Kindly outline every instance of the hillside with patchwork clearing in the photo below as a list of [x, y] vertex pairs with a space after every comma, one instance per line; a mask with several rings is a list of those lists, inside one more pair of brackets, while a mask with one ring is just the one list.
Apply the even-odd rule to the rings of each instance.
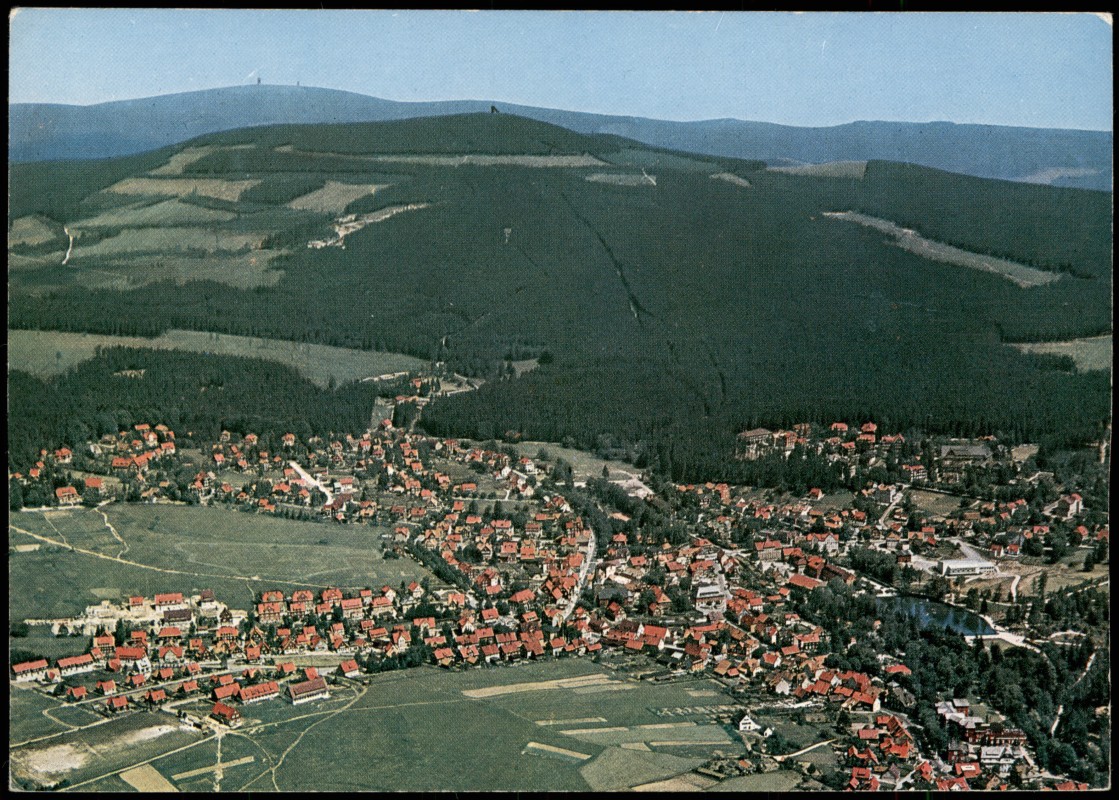
[[[1107, 194], [981, 179], [881, 161], [772, 172], [759, 163], [660, 150], [612, 135], [588, 135], [507, 114], [472, 114], [384, 123], [267, 127], [211, 134], [176, 148], [105, 162], [13, 165], [11, 194], [10, 239], [10, 324], [16, 328], [152, 337], [177, 329], [407, 354], [486, 382], [480, 390], [438, 400], [424, 410], [429, 431], [486, 438], [512, 431], [527, 438], [630, 450], [638, 460], [680, 478], [720, 475], [732, 461], [734, 433], [750, 426], [871, 417], [895, 429], [915, 425], [956, 436], [1000, 432], [1036, 439], [1090, 441], [1107, 415], [1111, 387], [1099, 371], [1071, 372], [1056, 360], [1004, 347], [1005, 342], [1063, 341], [1111, 332], [1111, 208]], [[844, 209], [914, 232], [907, 248], [890, 232], [828, 218]], [[540, 358], [538, 368], [517, 375], [509, 364]], [[64, 228], [76, 238], [67, 258], [67, 240], [46, 233]]]

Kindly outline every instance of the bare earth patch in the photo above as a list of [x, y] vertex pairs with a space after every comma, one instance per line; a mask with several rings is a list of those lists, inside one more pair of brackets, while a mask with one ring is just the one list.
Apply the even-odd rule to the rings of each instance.
[[12, 773], [24, 775], [40, 782], [51, 783], [67, 773], [81, 768], [89, 759], [89, 754], [73, 744], [68, 743], [44, 748], [23, 750], [11, 755]]

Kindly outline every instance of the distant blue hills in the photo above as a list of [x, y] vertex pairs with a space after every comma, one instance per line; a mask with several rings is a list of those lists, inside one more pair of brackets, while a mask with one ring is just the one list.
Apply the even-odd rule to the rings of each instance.
[[615, 134], [654, 146], [703, 154], [762, 160], [777, 165], [872, 160], [905, 162], [981, 177], [1111, 191], [1113, 179], [1113, 133], [1105, 132], [946, 123], [918, 123], [865, 121], [830, 127], [797, 127], [732, 119], [679, 122], [532, 107], [489, 101], [398, 102], [350, 92], [312, 87], [248, 85], [81, 106], [53, 104], [9, 104], [9, 160], [16, 162], [106, 158], [143, 152], [215, 132], [262, 125], [366, 122], [498, 110], [558, 125], [583, 134]]

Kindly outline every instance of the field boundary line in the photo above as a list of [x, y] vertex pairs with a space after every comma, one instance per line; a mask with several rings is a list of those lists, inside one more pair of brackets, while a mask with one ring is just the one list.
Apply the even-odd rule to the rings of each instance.
[[139, 568], [170, 574], [184, 575], [194, 577], [217, 578], [227, 580], [241, 580], [262, 582], [266, 581], [310, 588], [328, 588], [322, 584], [311, 584], [283, 579], [258, 576], [225, 575], [191, 572], [153, 566], [76, 547], [23, 529], [9, 523], [11, 529], [44, 542], [65, 547], [71, 551], [94, 557], [112, 561]]

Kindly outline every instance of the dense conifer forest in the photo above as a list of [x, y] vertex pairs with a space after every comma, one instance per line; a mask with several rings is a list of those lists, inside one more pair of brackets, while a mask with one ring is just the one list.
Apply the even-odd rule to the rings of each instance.
[[[978, 179], [907, 165], [871, 161], [862, 179], [767, 173], [759, 163], [659, 151], [611, 136], [590, 137], [509, 115], [467, 115], [390, 123], [259, 128], [211, 135], [189, 144], [218, 149], [184, 166], [184, 177], [262, 180], [235, 203], [188, 196], [183, 201], [234, 212], [230, 230], [268, 230], [267, 247], [287, 248], [271, 266], [284, 272], [277, 284], [243, 290], [211, 281], [155, 282], [134, 290], [92, 289], [77, 282], [82, 265], [16, 272], [10, 284], [9, 327], [149, 336], [180, 328], [410, 353], [487, 382], [479, 390], [434, 402], [421, 423], [433, 432], [487, 438], [508, 433], [600, 449], [604, 437], [675, 479], [750, 478], [760, 467], [733, 463], [733, 436], [747, 426], [874, 419], [886, 430], [916, 429], [955, 435], [992, 434], [1056, 446], [1081, 444], [1099, 437], [1109, 415], [1110, 385], [1105, 372], [1077, 373], [1066, 360], [1020, 354], [1006, 342], [1061, 340], [1111, 331], [1111, 194]], [[99, 189], [158, 166], [180, 147], [104, 162], [12, 165], [10, 219], [33, 214], [70, 225], [118, 201]], [[193, 396], [181, 414], [199, 429], [225, 427], [237, 412], [246, 420], [291, 420], [298, 409], [314, 429], [366, 423], [353, 388], [315, 397], [304, 386], [284, 397], [244, 394], [242, 408]], [[854, 209], [977, 253], [1011, 259], [1059, 275], [1052, 283], [1024, 289], [998, 275], [927, 260], [895, 246], [887, 235], [824, 215]], [[345, 208], [354, 215], [405, 204], [428, 204], [352, 233], [341, 248], [307, 249], [308, 238], [329, 235], [331, 214], [289, 210], [285, 202], [328, 181], [389, 185]], [[123, 398], [106, 357], [42, 388], [13, 375], [10, 419], [15, 429], [40, 430], [34, 397], [84, 386], [79, 415], [118, 409]], [[365, 155], [497, 154], [595, 157], [601, 166], [442, 165], [368, 159]], [[175, 371], [187, 357], [160, 353], [137, 387], [172, 381], [165, 389], [146, 388], [173, 406]], [[545, 355], [544, 364], [516, 379], [508, 377], [508, 361]], [[619, 185], [586, 179], [599, 172], [647, 177], [647, 184]], [[254, 380], [298, 384], [290, 375], [253, 366]], [[224, 397], [239, 384], [231, 372]]]

